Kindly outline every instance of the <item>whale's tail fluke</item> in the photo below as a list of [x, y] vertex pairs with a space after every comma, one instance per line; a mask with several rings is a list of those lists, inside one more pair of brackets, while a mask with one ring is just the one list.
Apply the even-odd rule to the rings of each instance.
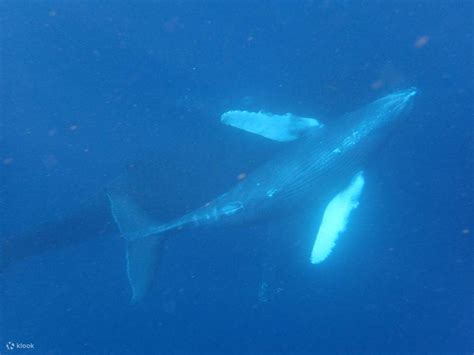
[[154, 236], [147, 237], [131, 241], [126, 241], [126, 250], [127, 274], [132, 293], [131, 303], [135, 304], [141, 301], [151, 287], [158, 268], [160, 254], [160, 248], [162, 244], [162, 240]]
[[132, 297], [131, 302], [134, 304], [140, 302], [144, 297], [151, 286], [155, 277], [159, 262], [160, 253], [160, 249], [163, 239], [156, 231], [159, 227], [159, 223], [154, 222], [138, 204], [133, 199], [126, 195], [115, 191], [109, 191], [108, 195], [110, 203], [112, 214], [122, 236], [126, 241], [126, 252], [127, 274], [132, 293]]

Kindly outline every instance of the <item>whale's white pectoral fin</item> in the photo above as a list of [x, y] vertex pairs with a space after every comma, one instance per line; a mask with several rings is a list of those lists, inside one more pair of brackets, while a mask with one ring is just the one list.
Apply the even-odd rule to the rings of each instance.
[[324, 212], [322, 221], [312, 249], [311, 259], [311, 263], [315, 264], [320, 263], [328, 257], [332, 250], [340, 234], [345, 231], [351, 211], [357, 207], [359, 203], [359, 199], [365, 183], [363, 172], [358, 172], [351, 181], [350, 185], [345, 189], [336, 195], [328, 204]]
[[267, 138], [273, 140], [283, 142], [295, 140], [309, 132], [307, 131], [315, 129], [324, 127], [319, 121], [313, 118], [300, 117], [289, 113], [282, 115], [260, 112], [254, 112], [235, 110], [226, 112], [221, 115], [221, 122], [227, 125], [235, 127]]

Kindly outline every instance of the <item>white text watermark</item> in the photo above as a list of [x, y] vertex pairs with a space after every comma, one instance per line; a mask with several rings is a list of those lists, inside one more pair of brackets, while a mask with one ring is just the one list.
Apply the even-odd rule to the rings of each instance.
[[11, 351], [16, 349], [23, 350], [31, 350], [35, 348], [33, 343], [29, 342], [30, 343], [18, 342], [12, 341], [8, 341], [5, 346], [6, 349]]

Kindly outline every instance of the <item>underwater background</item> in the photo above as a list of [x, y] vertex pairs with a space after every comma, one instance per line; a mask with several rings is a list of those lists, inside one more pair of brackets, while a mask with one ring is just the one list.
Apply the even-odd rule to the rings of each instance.
[[[181, 232], [168, 238], [153, 291], [141, 304], [132, 305], [125, 271], [124, 242], [115, 232], [14, 262], [0, 274], [0, 353], [79, 354], [252, 353], [410, 352], [471, 354], [474, 349], [473, 189], [473, 3], [469, 1], [110, 1], [5, 1], [1, 1], [0, 58], [0, 238], [9, 237], [47, 221], [61, 220], [128, 168], [164, 157], [168, 164], [166, 181], [177, 181], [159, 193], [165, 204], [184, 190], [215, 196], [211, 177], [223, 176], [228, 165], [237, 169], [267, 158], [275, 146], [251, 139], [246, 133], [220, 127], [219, 115], [229, 109], [260, 110], [319, 118], [325, 123], [395, 90], [415, 86], [419, 91], [408, 119], [368, 161], [363, 199], [331, 256], [322, 265], [310, 265], [307, 232], [296, 218], [277, 221], [273, 225]], [[190, 181], [181, 172], [195, 170], [210, 178]], [[34, 349], [7, 349], [8, 342], [34, 344]], [[210, 163], [203, 157], [218, 150], [226, 157]]]

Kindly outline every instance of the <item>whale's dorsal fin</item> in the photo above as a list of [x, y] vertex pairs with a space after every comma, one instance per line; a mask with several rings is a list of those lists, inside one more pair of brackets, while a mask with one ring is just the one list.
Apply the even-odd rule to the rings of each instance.
[[246, 111], [234, 110], [225, 112], [221, 116], [221, 122], [228, 125], [256, 134], [260, 135], [269, 139], [281, 142], [293, 141], [308, 133], [314, 129], [322, 128], [324, 126], [319, 121], [313, 118], [302, 117], [287, 113], [282, 115], [262, 112], [252, 112]]

